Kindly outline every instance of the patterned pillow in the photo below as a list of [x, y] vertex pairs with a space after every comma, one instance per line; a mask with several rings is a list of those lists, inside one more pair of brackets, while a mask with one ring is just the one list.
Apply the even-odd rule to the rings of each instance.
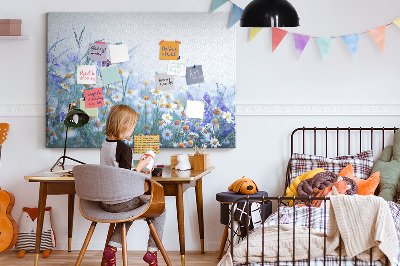
[[352, 164], [354, 168], [354, 176], [361, 179], [368, 179], [373, 166], [373, 154], [372, 150], [368, 150], [355, 155], [340, 156], [332, 158], [328, 158], [321, 156], [303, 154], [293, 153], [291, 160], [291, 166], [290, 183], [298, 176], [313, 169], [317, 168], [321, 168], [327, 171], [338, 173], [345, 167], [349, 164]]

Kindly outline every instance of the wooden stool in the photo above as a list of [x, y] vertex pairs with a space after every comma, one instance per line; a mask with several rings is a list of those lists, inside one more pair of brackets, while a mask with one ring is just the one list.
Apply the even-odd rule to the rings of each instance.
[[[222, 238], [220, 247], [218, 255], [218, 259], [221, 259], [224, 250], [228, 235], [230, 215], [230, 205], [238, 199], [243, 197], [247, 197], [247, 195], [240, 194], [232, 191], [225, 192], [221, 192], [216, 194], [216, 200], [221, 203], [220, 206], [220, 223], [225, 225], [224, 232]], [[263, 213], [264, 211], [264, 222], [267, 217], [272, 213], [272, 204], [269, 200], [264, 203]], [[250, 199], [252, 198], [261, 197], [268, 197], [268, 193], [265, 191], [259, 191], [252, 195], [248, 195], [250, 197], [249, 202], [258, 202], [260, 201]], [[246, 202], [246, 199], [242, 200]]]

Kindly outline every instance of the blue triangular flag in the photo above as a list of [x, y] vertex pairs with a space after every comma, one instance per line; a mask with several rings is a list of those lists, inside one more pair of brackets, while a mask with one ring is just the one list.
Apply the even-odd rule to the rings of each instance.
[[354, 58], [355, 56], [357, 51], [359, 40], [360, 35], [359, 33], [355, 33], [355, 34], [348, 35], [342, 36], [342, 37], [351, 53], [353, 56]]
[[242, 12], [243, 14], [243, 9], [234, 4], [233, 5], [232, 12], [230, 17], [229, 26], [228, 25], [229, 29], [231, 27], [238, 22], [241, 18]]
[[318, 37], [317, 40], [318, 45], [324, 62], [326, 59], [326, 57], [330, 49], [331, 44], [333, 39], [332, 37]]
[[228, 1], [229, 0], [214, 0], [211, 8], [210, 13], [211, 13], [221, 6], [222, 5]]

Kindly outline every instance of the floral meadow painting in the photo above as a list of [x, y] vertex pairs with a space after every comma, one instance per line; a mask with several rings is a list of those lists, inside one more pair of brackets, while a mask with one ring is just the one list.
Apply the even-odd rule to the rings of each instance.
[[[97, 13], [75, 12], [50, 12], [48, 16], [47, 49], [47, 76], [46, 143], [47, 147], [64, 147], [66, 130], [68, 130], [67, 147], [86, 147], [99, 148], [105, 139], [104, 130], [108, 114], [112, 105], [125, 104], [136, 110], [140, 115], [132, 136], [124, 140], [128, 145], [133, 146], [133, 134], [160, 135], [160, 148], [188, 148], [199, 147], [205, 144], [209, 148], [236, 148], [235, 98], [236, 94], [236, 38], [235, 27], [227, 28], [229, 15], [220, 12], [208, 13], [197, 13], [115, 12]], [[187, 60], [187, 68], [201, 67], [204, 82], [188, 85], [185, 76], [174, 76], [173, 89], [163, 90], [157, 88], [156, 77], [167, 72], [168, 60], [160, 60], [160, 45], [162, 41], [179, 41], [179, 57]], [[104, 82], [100, 68], [108, 65], [111, 61], [93, 61], [89, 55], [89, 44], [97, 42], [113, 45], [121, 43], [128, 46], [129, 61], [114, 63], [118, 68], [118, 81], [108, 84]], [[84, 97], [84, 91], [101, 88], [104, 105], [98, 108], [97, 114], [91, 114], [88, 124], [79, 128], [66, 128], [64, 122], [70, 103], [79, 103]], [[95, 70], [95, 84], [78, 84], [77, 67], [88, 65]], [[186, 114], [187, 101], [202, 101], [204, 105], [203, 118], [189, 118]]]

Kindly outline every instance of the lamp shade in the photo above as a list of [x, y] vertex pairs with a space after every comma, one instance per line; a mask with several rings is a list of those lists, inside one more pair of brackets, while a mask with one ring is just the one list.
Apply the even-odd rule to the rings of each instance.
[[299, 18], [296, 11], [292, 5], [286, 0], [254, 0], [248, 4], [243, 11], [241, 18], [240, 25], [242, 27], [295, 27], [299, 26]]
[[89, 116], [83, 111], [75, 106], [72, 106], [70, 111], [67, 114], [65, 118], [64, 123], [67, 127], [76, 128], [78, 128], [87, 124], [89, 120]]

